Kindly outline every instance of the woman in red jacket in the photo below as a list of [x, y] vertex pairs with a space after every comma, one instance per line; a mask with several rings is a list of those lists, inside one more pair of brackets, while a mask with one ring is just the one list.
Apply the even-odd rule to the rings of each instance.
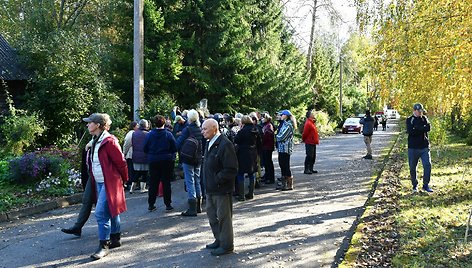
[[120, 147], [118, 140], [107, 131], [111, 123], [110, 118], [108, 114], [95, 113], [86, 118], [82, 119], [87, 123], [88, 132], [93, 136], [92, 146], [88, 152], [88, 169], [94, 188], [96, 204], [95, 214], [98, 225], [98, 231], [100, 243], [98, 250], [90, 257], [94, 259], [99, 259], [108, 255], [108, 249], [121, 246], [120, 237], [120, 218], [119, 214], [126, 211], [126, 204], [123, 185], [128, 181], [128, 173], [126, 161]]
[[304, 166], [304, 174], [310, 174], [317, 173], [317, 170], [314, 170], [314, 166], [316, 158], [316, 147], [319, 143], [319, 138], [318, 131], [316, 126], [316, 122], [315, 115], [313, 110], [307, 112], [306, 116], [307, 118], [304, 127], [302, 136], [302, 140], [305, 144], [306, 152], [306, 156]]

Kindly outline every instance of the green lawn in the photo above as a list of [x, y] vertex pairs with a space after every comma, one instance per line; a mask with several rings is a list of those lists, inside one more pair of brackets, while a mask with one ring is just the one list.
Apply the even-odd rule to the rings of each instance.
[[[436, 148], [433, 147], [431, 153], [433, 166], [431, 183], [434, 193], [429, 194], [423, 191], [413, 195], [407, 159], [406, 135], [402, 134], [397, 148], [393, 151], [387, 166], [379, 180], [379, 184], [375, 194], [371, 199], [351, 241], [350, 247], [343, 262], [338, 267], [368, 267], [385, 265], [399, 267], [472, 267], [472, 258], [469, 254], [472, 250], [472, 242], [463, 243], [469, 212], [472, 207], [472, 147], [465, 145], [464, 141], [454, 137], [449, 137], [438, 156]], [[420, 163], [418, 170], [419, 185], [422, 186], [422, 167]], [[472, 240], [472, 234], [467, 240]]]
[[[470, 242], [464, 244], [464, 238], [469, 211], [472, 207], [472, 157], [472, 147], [455, 137], [449, 137], [445, 150], [441, 151], [438, 155], [433, 147], [432, 154], [432, 175], [431, 184], [435, 192], [429, 195], [424, 192], [415, 195], [411, 191], [411, 184], [409, 177], [408, 165], [406, 163], [401, 172], [401, 190], [399, 202], [400, 211], [397, 216], [397, 226], [400, 236], [400, 245], [399, 250], [393, 259], [394, 266], [399, 267], [472, 267], [472, 260], [470, 253], [472, 246]], [[422, 168], [418, 168], [418, 173], [422, 175]], [[472, 235], [468, 240], [472, 240]]]

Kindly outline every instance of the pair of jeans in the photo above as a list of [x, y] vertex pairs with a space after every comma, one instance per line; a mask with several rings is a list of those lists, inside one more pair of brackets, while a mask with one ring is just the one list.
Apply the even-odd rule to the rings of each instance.
[[305, 171], [312, 171], [314, 170], [314, 166], [316, 159], [316, 145], [314, 144], [305, 144], [306, 155], [305, 159], [304, 166]]
[[427, 187], [430, 181], [431, 173], [431, 159], [430, 152], [429, 148], [418, 149], [408, 148], [408, 159], [410, 171], [410, 175], [413, 187], [417, 187], [418, 183], [417, 178], [417, 165], [420, 158], [423, 166], [424, 173], [423, 171], [423, 187]]
[[207, 215], [211, 229], [215, 239], [220, 247], [226, 250], [233, 250], [234, 246], [234, 238], [232, 220], [233, 211], [232, 208], [232, 198], [231, 194], [217, 195], [208, 194], [206, 201], [206, 209]]
[[104, 183], [96, 183], [97, 202], [96, 205], [95, 214], [98, 224], [98, 228], [99, 240], [110, 240], [110, 234], [120, 233], [120, 216], [118, 215], [112, 218], [109, 209], [106, 194], [106, 188]]
[[202, 197], [200, 180], [201, 166], [200, 164], [196, 165], [191, 165], [183, 163], [182, 165], [183, 169], [186, 188], [187, 189], [188, 199], [194, 199]]
[[290, 168], [290, 154], [286, 153], [283, 153], [279, 152], [278, 157], [278, 159], [281, 171], [281, 175], [284, 177], [291, 177], [292, 175]]
[[154, 205], [157, 197], [158, 188], [161, 181], [163, 185], [164, 199], [164, 203], [167, 207], [171, 205], [171, 181], [172, 175], [174, 168], [174, 160], [163, 160], [161, 161], [151, 162], [149, 167], [150, 169], [150, 176], [148, 194], [148, 203], [150, 207]]

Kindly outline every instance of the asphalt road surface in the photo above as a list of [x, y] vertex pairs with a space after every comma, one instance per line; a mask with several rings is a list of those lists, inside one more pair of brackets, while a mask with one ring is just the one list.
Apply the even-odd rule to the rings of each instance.
[[[375, 171], [381, 164], [380, 151], [388, 147], [398, 130], [396, 125], [390, 123], [387, 131], [375, 131], [373, 138], [373, 160], [362, 159], [366, 152], [362, 134], [339, 134], [322, 140], [317, 149], [317, 161], [315, 167], [320, 173], [311, 175], [303, 175], [304, 145], [297, 145], [291, 159], [291, 166], [294, 177], [294, 191], [275, 191], [275, 185], [270, 185], [257, 189], [253, 200], [235, 203], [233, 220], [235, 240], [235, 253], [214, 258], [204, 244], [214, 242], [205, 212], [195, 217], [183, 217], [179, 214], [186, 209], [186, 195], [182, 179], [172, 183], [174, 212], [165, 213], [162, 198], [157, 198], [157, 211], [147, 212], [147, 194], [127, 194], [128, 211], [121, 215], [122, 229], [122, 247], [111, 250], [110, 256], [94, 262], [90, 257], [98, 245], [97, 226], [93, 212], [88, 222], [84, 227], [80, 238], [62, 233], [60, 228], [73, 226], [81, 204], [6, 223], [0, 224], [0, 267], [327, 267], [336, 266], [335, 256], [342, 251], [341, 247], [353, 225], [367, 199]], [[278, 163], [274, 163], [276, 167], [276, 177], [280, 174]], [[272, 158], [277, 159], [275, 152]]]

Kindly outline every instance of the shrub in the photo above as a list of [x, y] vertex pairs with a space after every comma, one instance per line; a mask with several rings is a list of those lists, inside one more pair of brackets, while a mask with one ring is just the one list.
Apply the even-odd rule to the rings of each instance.
[[468, 133], [468, 137], [467, 135], [466, 140], [467, 145], [468, 145], [472, 146], [472, 127]]
[[334, 134], [337, 123], [335, 122], [330, 121], [329, 115], [326, 113], [322, 111], [317, 111], [315, 117], [317, 121], [317, 126], [320, 137], [321, 136], [331, 135]]
[[42, 135], [45, 130], [44, 124], [37, 113], [29, 114], [20, 110], [11, 111], [9, 115], [4, 118], [4, 122], [0, 129], [1, 132], [6, 143], [4, 149], [5, 153], [17, 156], [22, 154], [26, 149], [30, 148], [34, 145], [37, 138]]
[[431, 130], [429, 134], [429, 138], [431, 143], [436, 146], [442, 146], [446, 143], [447, 135], [448, 123], [446, 119], [441, 117], [435, 117], [430, 119], [431, 123]]

